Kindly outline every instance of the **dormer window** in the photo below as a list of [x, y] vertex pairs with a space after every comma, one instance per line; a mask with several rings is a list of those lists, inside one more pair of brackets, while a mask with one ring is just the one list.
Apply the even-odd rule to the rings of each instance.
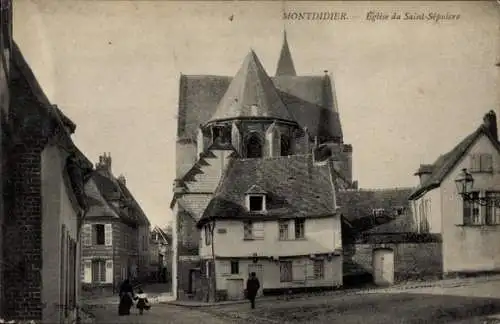
[[266, 192], [264, 189], [257, 185], [252, 185], [246, 192], [246, 201], [247, 209], [252, 212], [262, 212], [266, 210]]

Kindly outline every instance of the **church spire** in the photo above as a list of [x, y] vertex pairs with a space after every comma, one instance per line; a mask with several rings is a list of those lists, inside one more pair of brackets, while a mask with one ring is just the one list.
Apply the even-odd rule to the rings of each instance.
[[278, 63], [276, 72], [276, 76], [296, 76], [296, 72], [287, 40], [286, 30], [284, 30], [283, 39], [283, 43]]

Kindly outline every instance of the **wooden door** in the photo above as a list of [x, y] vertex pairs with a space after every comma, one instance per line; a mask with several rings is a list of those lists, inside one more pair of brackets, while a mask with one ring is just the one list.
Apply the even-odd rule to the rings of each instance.
[[227, 279], [227, 283], [228, 299], [231, 300], [239, 300], [244, 299], [244, 293], [243, 295], [244, 287], [244, 280], [242, 279]]
[[390, 285], [394, 283], [394, 254], [392, 250], [388, 249], [378, 249], [373, 251], [373, 275], [375, 284], [380, 285]]

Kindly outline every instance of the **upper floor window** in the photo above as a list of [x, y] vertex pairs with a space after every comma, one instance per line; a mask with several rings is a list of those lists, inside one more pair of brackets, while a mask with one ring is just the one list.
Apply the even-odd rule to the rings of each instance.
[[[478, 202], [470, 201], [466, 201], [468, 200], [464, 201], [463, 202], [463, 221], [464, 225], [479, 225], [483, 223], [481, 217], [481, 206]], [[472, 192], [471, 195], [472, 199], [476, 199], [479, 198], [479, 192]]]
[[246, 240], [250, 240], [263, 239], [264, 237], [264, 227], [262, 222], [256, 222], [248, 221], [244, 223], [244, 239]]
[[279, 221], [278, 227], [279, 225], [279, 240], [288, 240], [289, 238], [288, 234], [289, 232], [289, 222], [286, 220], [282, 220], [284, 221]]
[[257, 134], [253, 134], [247, 139], [246, 144], [246, 157], [249, 158], [258, 158], [262, 157], [262, 142], [260, 138]]
[[97, 245], [104, 245], [105, 243], [105, 228], [104, 224], [98, 224], [94, 225], [94, 244]]
[[297, 239], [301, 239], [305, 238], [305, 219], [295, 219], [295, 238]]
[[486, 153], [482, 153], [480, 154], [472, 154], [470, 157], [470, 172], [492, 172], [493, 170], [493, 161], [492, 154]]
[[257, 212], [264, 211], [265, 209], [265, 195], [248, 195], [248, 203], [247, 201], [249, 211], [253, 211]]
[[376, 208], [378, 209], [373, 209], [372, 211], [372, 215], [375, 217], [380, 217], [385, 215], [385, 209], [383, 208]]
[[500, 223], [500, 207], [495, 205], [492, 201], [499, 201], [500, 199], [500, 192], [486, 192], [485, 196], [486, 196], [487, 201], [489, 202], [485, 210], [485, 221], [487, 225], [499, 225]]

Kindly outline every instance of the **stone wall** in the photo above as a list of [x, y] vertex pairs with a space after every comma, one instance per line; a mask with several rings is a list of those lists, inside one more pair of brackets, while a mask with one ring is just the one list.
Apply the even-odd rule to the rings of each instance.
[[[344, 268], [343, 266], [344, 277], [350, 277], [371, 278], [373, 271], [373, 252], [375, 248], [382, 247], [394, 250], [394, 277], [396, 282], [419, 279], [433, 279], [442, 277], [442, 243], [438, 242], [427, 242], [425, 243], [388, 243], [384, 244], [372, 243], [350, 244], [344, 246]], [[346, 281], [351, 282], [348, 278]]]

